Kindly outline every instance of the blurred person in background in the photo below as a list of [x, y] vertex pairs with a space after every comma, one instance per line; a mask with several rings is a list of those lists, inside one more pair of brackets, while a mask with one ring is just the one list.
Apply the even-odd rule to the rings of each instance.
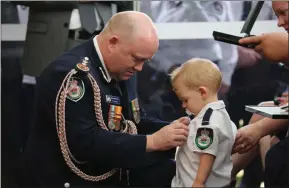
[[[22, 78], [23, 78], [21, 66], [19, 62], [23, 51], [23, 42], [15, 41], [1, 41], [1, 109], [1, 163], [2, 167], [1, 170], [1, 187], [11, 187], [16, 186], [10, 176], [14, 173], [13, 169], [14, 165], [19, 159], [21, 153], [21, 149], [22, 145], [21, 140], [22, 133], [21, 132], [22, 127], [21, 122], [21, 111], [20, 107], [21, 97], [21, 92]], [[1, 1], [1, 24], [19, 24], [19, 20], [17, 12], [17, 7], [9, 2], [5, 1]]]
[[[260, 105], [274, 105], [273, 102], [267, 103], [263, 103], [263, 101], [272, 101], [274, 98], [282, 95], [286, 89], [286, 84], [276, 80], [279, 76], [280, 73], [278, 65], [269, 64], [267, 59], [263, 57], [252, 49], [242, 48], [244, 47], [238, 47], [239, 59], [236, 69], [233, 76], [232, 85], [228, 95], [229, 106], [228, 110], [234, 122], [237, 124], [245, 125], [253, 123], [258, 120], [259, 116], [255, 117], [255, 115], [251, 118], [252, 114], [245, 111], [245, 105], [249, 104], [252, 105], [256, 105], [260, 103]], [[270, 147], [270, 141], [271, 137], [268, 136], [260, 140], [261, 156], [259, 155], [245, 154], [241, 156], [234, 156], [238, 162], [237, 166], [242, 163], [253, 160], [252, 162], [246, 165], [245, 172], [241, 186], [242, 187], [259, 187], [264, 175], [262, 165], [262, 161], [264, 167], [264, 159], [267, 152]], [[288, 2], [283, 3], [281, 2], [273, 2], [273, 10], [271, 2], [265, 2], [257, 19], [260, 20], [265, 20], [278, 19], [278, 26], [281, 27], [288, 28], [288, 16], [284, 15], [283, 10], [281, 13], [281, 17], [276, 8], [287, 4], [287, 11], [288, 9]], [[236, 14], [235, 15], [237, 20], [240, 19], [245, 20], [252, 6], [256, 5], [256, 2], [248, 1], [235, 1], [231, 3], [235, 9]], [[243, 7], [243, 14], [240, 14], [240, 8]]]

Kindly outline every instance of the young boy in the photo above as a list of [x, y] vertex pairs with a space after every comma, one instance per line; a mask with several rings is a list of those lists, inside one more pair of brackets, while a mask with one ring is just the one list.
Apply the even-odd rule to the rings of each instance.
[[183, 108], [192, 113], [196, 117], [191, 122], [189, 126], [189, 136], [186, 144], [178, 148], [176, 155], [176, 175], [172, 181], [172, 187], [222, 187], [230, 185], [232, 165], [231, 152], [234, 143], [236, 132], [236, 127], [230, 118], [225, 108], [224, 102], [219, 100], [217, 96], [222, 79], [221, 73], [217, 66], [212, 62], [208, 60], [195, 58], [188, 61], [172, 72], [171, 77], [172, 85], [176, 94], [181, 101]]

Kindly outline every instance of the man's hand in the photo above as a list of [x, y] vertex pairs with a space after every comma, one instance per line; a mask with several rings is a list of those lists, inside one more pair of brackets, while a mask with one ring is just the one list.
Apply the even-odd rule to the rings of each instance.
[[186, 142], [188, 136], [189, 128], [188, 129], [189, 122], [188, 118], [181, 118], [166, 126], [161, 129], [153, 134], [154, 135], [148, 135], [147, 138], [147, 151], [162, 151], [171, 149], [176, 147], [181, 146]]
[[281, 62], [289, 64], [288, 63], [289, 58], [288, 55], [288, 33], [282, 32], [275, 32], [271, 33], [265, 34], [258, 36], [247, 37], [240, 40], [239, 41], [240, 44], [255, 44], [257, 45], [254, 50], [264, 55], [268, 60], [276, 62]]
[[240, 68], [244, 68], [252, 66], [258, 63], [261, 58], [261, 55], [253, 50], [254, 49], [250, 49], [238, 46], [238, 55], [237, 69]]
[[255, 147], [256, 147], [258, 143], [261, 138], [262, 137], [258, 126], [255, 126], [255, 124], [250, 124], [239, 129], [237, 133], [235, 142], [232, 153], [237, 153], [241, 154], [249, 151]]
[[182, 123], [186, 125], [189, 125], [190, 121], [190, 118], [188, 117], [182, 117], [174, 121], [175, 122]]

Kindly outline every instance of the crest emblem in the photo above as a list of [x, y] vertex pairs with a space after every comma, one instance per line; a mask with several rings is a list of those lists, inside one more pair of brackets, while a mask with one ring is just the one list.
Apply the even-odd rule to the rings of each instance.
[[195, 143], [198, 148], [202, 150], [204, 150], [208, 148], [212, 145], [213, 141], [213, 130], [210, 128], [198, 128], [195, 140]]
[[75, 102], [79, 101], [84, 95], [85, 91], [84, 87], [84, 83], [83, 82], [80, 78], [72, 77], [69, 82], [67, 97], [69, 99]]

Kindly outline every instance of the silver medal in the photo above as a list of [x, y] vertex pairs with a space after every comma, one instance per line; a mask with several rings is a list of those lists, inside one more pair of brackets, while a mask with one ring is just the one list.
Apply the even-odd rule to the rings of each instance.
[[140, 115], [139, 111], [134, 111], [133, 113], [134, 119], [137, 124], [140, 122]]

